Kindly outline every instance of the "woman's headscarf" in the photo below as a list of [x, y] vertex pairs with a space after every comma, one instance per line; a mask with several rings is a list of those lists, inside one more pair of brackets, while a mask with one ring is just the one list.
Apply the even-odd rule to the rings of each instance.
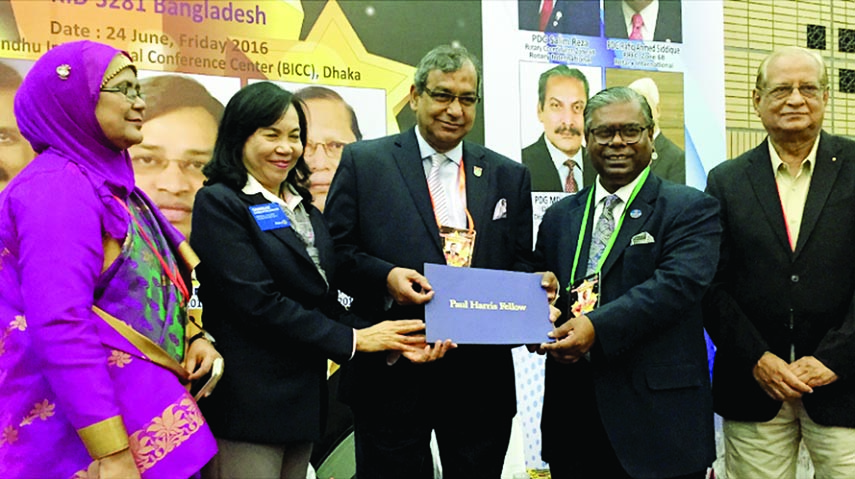
[[104, 220], [104, 228], [113, 238], [122, 239], [126, 235], [129, 219], [127, 212], [113, 197], [127, 198], [134, 187], [134, 177], [130, 157], [126, 150], [119, 150], [104, 134], [95, 113], [105, 72], [113, 58], [120, 54], [128, 54], [110, 46], [89, 41], [77, 41], [54, 47], [41, 57], [27, 74], [15, 97], [14, 109], [20, 131], [39, 155], [58, 155], [78, 165], [92, 183], [107, 210]]

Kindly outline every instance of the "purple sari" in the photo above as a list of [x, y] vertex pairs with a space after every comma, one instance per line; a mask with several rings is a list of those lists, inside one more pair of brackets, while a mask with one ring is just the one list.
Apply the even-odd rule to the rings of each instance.
[[[133, 187], [133, 176], [127, 152], [116, 150], [104, 136], [94, 114], [101, 77], [118, 50], [91, 42], [75, 42], [52, 49], [36, 63], [16, 96], [16, 112], [22, 132], [40, 155], [0, 193], [0, 477], [84, 478], [92, 460], [90, 444], [80, 438], [86, 430], [120, 418], [142, 477], [191, 477], [217, 452], [214, 440], [195, 402], [174, 373], [152, 360], [151, 349], [141, 348], [93, 312], [94, 305], [126, 323], [174, 362], [183, 360], [185, 304], [174, 283], [167, 278], [152, 246], [170, 267], [176, 266], [180, 235], [151, 205], [147, 197]], [[105, 244], [113, 239], [122, 244], [118, 258], [105, 268]], [[143, 240], [140, 231], [145, 231], [150, 243]]]

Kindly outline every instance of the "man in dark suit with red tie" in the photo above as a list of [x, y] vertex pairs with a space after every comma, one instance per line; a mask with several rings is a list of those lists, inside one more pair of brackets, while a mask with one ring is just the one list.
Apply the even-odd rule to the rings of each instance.
[[519, 30], [541, 31], [548, 33], [557, 33], [581, 35], [599, 37], [601, 33], [600, 11], [599, 0], [518, 0]]
[[682, 11], [681, 0], [604, 0], [604, 12], [605, 34], [606, 38], [628, 39], [682, 43]]
[[[585, 132], [591, 160], [599, 174], [596, 184], [554, 204], [546, 211], [539, 229], [535, 255], [537, 269], [555, 272], [562, 290], [556, 306], [564, 313], [550, 335], [557, 341], [540, 345], [540, 352], [548, 352], [542, 422], [542, 458], [549, 463], [552, 479], [631, 478], [703, 479], [715, 456], [712, 401], [700, 302], [716, 271], [721, 230], [716, 199], [690, 187], [665, 181], [649, 172], [653, 146], [652, 113], [643, 96], [627, 87], [613, 87], [590, 98], [585, 111]], [[593, 310], [577, 310], [572, 289], [585, 279], [598, 285], [599, 302]]]
[[[476, 231], [471, 267], [531, 271], [532, 209], [529, 173], [523, 165], [478, 145], [462, 141], [473, 125], [481, 82], [476, 60], [463, 47], [439, 46], [427, 54], [418, 65], [410, 95], [410, 105], [416, 114], [417, 126], [402, 133], [347, 145], [329, 191], [325, 212], [335, 242], [341, 289], [353, 297], [352, 310], [375, 323], [387, 319], [424, 318], [424, 304], [434, 296], [430, 285], [422, 274], [425, 263], [446, 264], [439, 225]], [[357, 470], [358, 477], [369, 479], [433, 479], [433, 464], [429, 445], [432, 430], [436, 433], [444, 478], [500, 478], [516, 407], [513, 361], [509, 347], [464, 345], [446, 352], [443, 358], [429, 364], [415, 364], [402, 357], [390, 357], [383, 353], [359, 355], [345, 366], [341, 395], [354, 412]], [[448, 349], [448, 344], [437, 344], [434, 350]]]

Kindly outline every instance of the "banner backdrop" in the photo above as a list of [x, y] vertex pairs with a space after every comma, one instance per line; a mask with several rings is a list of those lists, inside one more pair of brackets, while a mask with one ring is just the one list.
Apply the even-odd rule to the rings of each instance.
[[[684, 154], [685, 183], [703, 189], [707, 170], [725, 158], [722, 4], [716, 1], [658, 0], [658, 13], [636, 37], [623, 0], [594, 0], [554, 1], [548, 18], [543, 16], [541, 0], [420, 1], [174, 0], [0, 0], [0, 190], [34, 155], [16, 130], [10, 99], [32, 62], [54, 45], [85, 38], [128, 50], [140, 70], [140, 79], [166, 89], [165, 96], [186, 97], [186, 87], [169, 87], [168, 78], [154, 83], [155, 77], [182, 77], [202, 86], [216, 102], [203, 106], [216, 120], [222, 107], [239, 88], [253, 81], [272, 80], [289, 90], [324, 96], [331, 90], [350, 109], [349, 132], [338, 132], [326, 139], [308, 138], [332, 160], [324, 176], [312, 177], [320, 184], [328, 183], [338, 161], [326, 145], [384, 136], [410, 127], [416, 122], [407, 104], [416, 62], [432, 47], [444, 43], [463, 45], [483, 61], [483, 99], [469, 140], [480, 143], [522, 162], [523, 150], [549, 138], [550, 126], [538, 97], [539, 76], [560, 63], [577, 70], [587, 79], [591, 95], [603, 88], [642, 80], [658, 87], [661, 132]], [[543, 382], [543, 360], [518, 348], [515, 352], [525, 465], [529, 468], [546, 468], [539, 458], [539, 421]], [[206, 161], [213, 145], [212, 128], [193, 136], [185, 116], [182, 140], [193, 137], [201, 143], [189, 149]], [[565, 193], [536, 190], [534, 229], [546, 208]], [[185, 211], [203, 178], [197, 178], [186, 189]], [[146, 133], [143, 147], [157, 152], [156, 133]], [[150, 112], [157, 112], [158, 91], [147, 92]], [[147, 166], [159, 164], [144, 157]]]

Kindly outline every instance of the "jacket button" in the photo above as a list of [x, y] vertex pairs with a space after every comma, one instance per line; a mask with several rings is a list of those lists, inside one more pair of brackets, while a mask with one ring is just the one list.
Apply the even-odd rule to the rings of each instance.
[[794, 275], [791, 276], [791, 282], [796, 283], [799, 281], [799, 276], [794, 274]]

